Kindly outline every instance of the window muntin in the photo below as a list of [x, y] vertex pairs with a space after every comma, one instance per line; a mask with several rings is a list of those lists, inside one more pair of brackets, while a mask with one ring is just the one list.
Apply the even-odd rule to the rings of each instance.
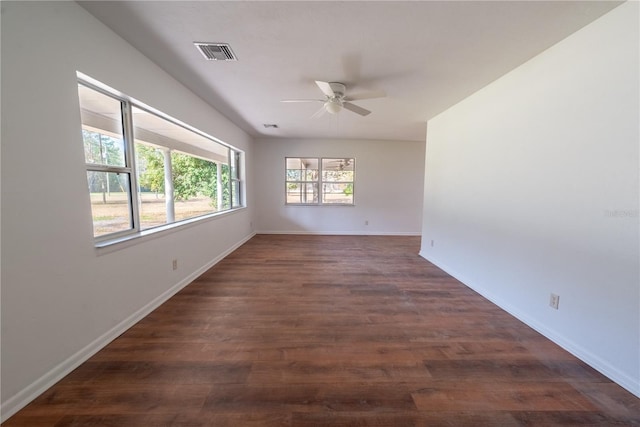
[[88, 182], [90, 190], [95, 239], [102, 241], [172, 223], [242, 206], [240, 167], [241, 153], [176, 121], [154, 112], [123, 97], [112, 95], [109, 90], [100, 88], [80, 77], [78, 87], [82, 121], [82, 131]]
[[354, 205], [353, 189], [355, 178], [355, 159], [351, 158], [286, 158], [285, 183], [286, 188], [285, 193], [286, 204], [319, 205], [323, 204], [340, 205]]

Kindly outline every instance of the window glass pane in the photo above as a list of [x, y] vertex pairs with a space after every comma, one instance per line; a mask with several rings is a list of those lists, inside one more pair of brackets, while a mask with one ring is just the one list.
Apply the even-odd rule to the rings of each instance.
[[301, 158], [302, 168], [304, 172], [303, 176], [306, 181], [316, 181], [318, 178], [319, 161], [315, 158]]
[[234, 180], [239, 178], [239, 159], [240, 153], [235, 151], [231, 150], [230, 154], [231, 160], [231, 176]]
[[226, 210], [231, 208], [230, 180], [230, 169], [228, 164], [220, 164], [221, 170], [221, 175], [222, 197], [222, 207], [218, 210]]
[[240, 174], [239, 170], [240, 166], [240, 159], [241, 153], [236, 151], [232, 150], [231, 151], [231, 207], [240, 207], [242, 204], [242, 200], [240, 186], [239, 176]]
[[302, 167], [301, 159], [297, 158], [286, 158], [286, 168], [289, 169], [295, 169], [299, 170], [303, 168]]
[[287, 169], [286, 172], [286, 180], [289, 181], [302, 181], [302, 170], [296, 169]]
[[318, 202], [318, 183], [301, 184], [303, 183], [287, 183], [287, 197], [286, 203], [299, 204], [312, 204]]
[[134, 131], [136, 142], [143, 142], [148, 144], [189, 153], [201, 157], [224, 163], [229, 163], [229, 148], [187, 128], [179, 125], [155, 114], [134, 106], [132, 107]]
[[167, 223], [167, 213], [165, 189], [165, 177], [164, 158], [162, 150], [156, 148], [145, 144], [136, 143], [135, 148], [139, 202], [140, 227], [142, 230], [161, 225]]
[[132, 228], [132, 218], [130, 202], [131, 198], [129, 192], [129, 175], [126, 173], [114, 173], [108, 172], [88, 171], [87, 176], [91, 198], [91, 202], [94, 232], [95, 237], [101, 236], [112, 233], [128, 230]]
[[323, 181], [340, 182], [352, 182], [354, 179], [354, 170], [355, 160], [351, 158], [346, 158], [344, 159], [322, 159]]
[[303, 165], [303, 169], [304, 168], [308, 170], [318, 170], [319, 164], [319, 160], [316, 158], [302, 158], [301, 161]]
[[353, 204], [353, 183], [331, 183], [329, 184], [323, 184], [323, 203], [332, 204]]
[[82, 130], [86, 163], [114, 166], [125, 166], [125, 155], [121, 109], [122, 105], [121, 101], [89, 88], [82, 85], [78, 85], [82, 126]]
[[235, 207], [241, 207], [241, 203], [240, 182], [236, 180], [235, 179], [232, 183], [232, 206]]
[[[230, 152], [229, 148], [192, 130], [177, 124], [155, 114], [134, 106], [132, 109], [139, 181], [139, 189], [141, 196], [141, 223], [143, 229], [149, 227], [195, 217], [230, 208], [230, 170], [229, 166]], [[173, 188], [173, 198], [164, 187], [165, 178], [171, 181]], [[171, 171], [165, 169], [164, 155], [169, 155], [171, 163]], [[239, 153], [233, 151], [231, 157], [232, 161], [239, 157]], [[234, 169], [237, 174], [239, 169], [237, 164]], [[218, 177], [218, 166], [222, 173]]]
[[318, 159], [308, 158], [286, 158], [286, 181], [318, 181]]
[[296, 169], [300, 170], [305, 169], [318, 169], [319, 162], [317, 158], [286, 158], [286, 169]]
[[354, 181], [354, 175], [353, 171], [343, 171], [323, 170], [323, 182], [350, 182]]
[[177, 221], [202, 215], [216, 211], [216, 194], [217, 190], [216, 179], [216, 165], [214, 162], [191, 156], [187, 154], [176, 152], [171, 152], [172, 174], [172, 178], [174, 197], [175, 220]]
[[83, 129], [82, 131], [85, 155], [85, 162], [89, 164], [94, 164], [114, 166], [125, 166], [124, 147], [124, 140], [120, 138], [116, 138], [101, 133]]

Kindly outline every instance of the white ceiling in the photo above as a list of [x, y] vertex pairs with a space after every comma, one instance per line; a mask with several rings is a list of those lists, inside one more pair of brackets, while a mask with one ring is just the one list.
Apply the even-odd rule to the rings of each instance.
[[[251, 135], [260, 137], [425, 140], [426, 121], [569, 35], [621, 3], [611, 1], [499, 1], [495, 2], [413, 1], [372, 2], [366, 1], [271, 2], [265, 1], [192, 1], [87, 1], [80, 4], [140, 51]], [[323, 97], [313, 80], [334, 81], [345, 83], [349, 94], [383, 90], [388, 97], [354, 102], [373, 112], [365, 118], [344, 110], [337, 115], [325, 114], [318, 118], [311, 118], [321, 104], [279, 103], [282, 99]], [[238, 62], [206, 61], [192, 43], [197, 42], [228, 42], [238, 58]], [[264, 129], [264, 123], [276, 123], [279, 129]]]

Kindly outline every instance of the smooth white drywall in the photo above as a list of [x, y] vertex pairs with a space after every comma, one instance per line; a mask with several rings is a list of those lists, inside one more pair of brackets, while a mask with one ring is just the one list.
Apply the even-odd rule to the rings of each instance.
[[[94, 245], [81, 137], [76, 75], [79, 71], [245, 151], [250, 173], [253, 142], [251, 138], [100, 23], [74, 2], [2, 2], [2, 284], [2, 415], [4, 419], [103, 343], [99, 340], [116, 332], [159, 300], [186, 283], [199, 271], [251, 236], [251, 207], [156, 235], [152, 238], [104, 251], [95, 250]], [[171, 259], [178, 259], [179, 270], [172, 271]]]
[[[255, 229], [263, 233], [361, 234], [397, 234], [420, 235], [424, 169], [424, 142], [352, 140], [299, 140], [257, 139], [255, 149], [255, 184], [256, 202], [259, 207]], [[285, 206], [285, 157], [317, 157], [356, 158], [354, 192], [355, 206]]]
[[[422, 255], [560, 344], [631, 391], [640, 396], [639, 161], [639, 58], [638, 3], [629, 1], [428, 122]], [[560, 295], [559, 311], [548, 306], [551, 292]]]

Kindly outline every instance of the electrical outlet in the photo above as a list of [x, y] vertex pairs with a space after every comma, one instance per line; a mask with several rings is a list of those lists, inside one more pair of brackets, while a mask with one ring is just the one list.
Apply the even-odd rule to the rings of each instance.
[[430, 243], [431, 247], [434, 247], [434, 240], [431, 240]]
[[172, 268], [173, 270], [177, 270], [178, 266], [178, 260], [176, 259], [175, 258], [172, 262]]
[[559, 295], [558, 295], [551, 293], [549, 303], [549, 305], [553, 308], [557, 310], [559, 309]]
[[369, 225], [369, 220], [365, 220], [364, 225], [367, 226]]

